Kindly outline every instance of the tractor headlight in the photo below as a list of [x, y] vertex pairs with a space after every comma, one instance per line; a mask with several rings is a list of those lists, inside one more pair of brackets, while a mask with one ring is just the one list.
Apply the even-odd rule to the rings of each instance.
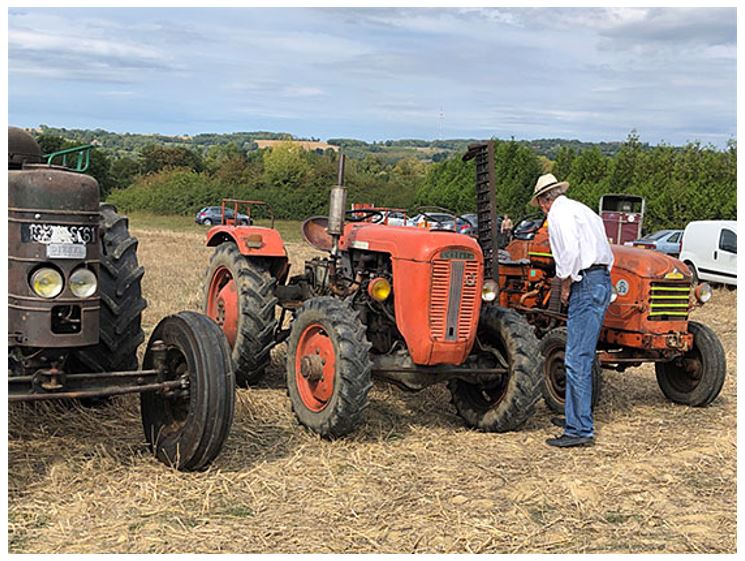
[[696, 298], [699, 303], [703, 304], [707, 302], [712, 298], [713, 292], [711, 286], [707, 283], [702, 283], [696, 287], [694, 294]]
[[390, 295], [392, 290], [389, 281], [382, 277], [378, 277], [371, 280], [368, 284], [368, 293], [371, 298], [376, 301], [381, 302], [385, 301]]
[[614, 285], [611, 285], [611, 292], [610, 303], [611, 303], [615, 302], [618, 297], [618, 292]]
[[59, 295], [64, 287], [64, 283], [62, 275], [55, 269], [48, 267], [43, 267], [36, 270], [32, 275], [30, 279], [30, 285], [34, 293], [39, 296], [45, 298], [53, 298]]
[[486, 302], [492, 302], [496, 299], [498, 290], [498, 285], [496, 281], [490, 279], [485, 281], [482, 290], [482, 300]]
[[95, 274], [87, 268], [79, 268], [72, 273], [69, 280], [70, 285], [70, 289], [74, 295], [80, 298], [85, 298], [89, 297], [95, 293], [97, 288], [97, 280]]

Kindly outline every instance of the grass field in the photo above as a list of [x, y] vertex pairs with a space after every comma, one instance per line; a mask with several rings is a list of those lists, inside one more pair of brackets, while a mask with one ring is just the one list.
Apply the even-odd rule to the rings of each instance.
[[[234, 424], [223, 453], [207, 472], [178, 474], [150, 457], [143, 439], [137, 397], [120, 398], [107, 408], [88, 410], [49, 404], [37, 406], [12, 405], [9, 416], [9, 543], [12, 552], [38, 553], [143, 552], [430, 552], [682, 552], [735, 553], [736, 544], [736, 293], [717, 289], [713, 301], [694, 313], [694, 318], [714, 327], [727, 351], [728, 377], [720, 397], [709, 408], [695, 409], [672, 404], [661, 396], [650, 365], [620, 373], [604, 372], [604, 394], [596, 414], [597, 444], [591, 449], [555, 450], [543, 442], [557, 432], [543, 403], [522, 431], [504, 434], [484, 434], [466, 429], [450, 404], [447, 389], [439, 385], [413, 395], [376, 382], [365, 424], [353, 436], [333, 442], [322, 441], [295, 424], [283, 386], [284, 344], [273, 351], [273, 367], [259, 387], [238, 391]], [[203, 244], [204, 230], [184, 220], [161, 220], [136, 215], [131, 218], [146, 271], [143, 287], [150, 304], [143, 319], [148, 334], [163, 315], [200, 306], [200, 280], [210, 252]], [[295, 239], [289, 243], [294, 269], [313, 252]]]

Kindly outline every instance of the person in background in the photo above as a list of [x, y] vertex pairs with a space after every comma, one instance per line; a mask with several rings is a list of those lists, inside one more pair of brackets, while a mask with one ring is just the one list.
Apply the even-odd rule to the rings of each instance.
[[602, 220], [596, 213], [582, 203], [569, 199], [565, 194], [570, 185], [566, 182], [559, 182], [553, 174], [539, 176], [530, 204], [539, 207], [547, 216], [549, 241], [556, 268], [556, 276], [561, 279], [561, 300], [568, 305], [567, 342], [565, 353], [566, 385], [565, 418], [553, 418], [551, 423], [564, 428], [562, 436], [546, 440], [547, 444], [558, 447], [586, 446], [594, 444], [594, 424], [592, 408], [592, 368], [601, 327], [611, 296], [610, 270], [613, 262], [613, 255], [607, 239]]
[[513, 228], [513, 224], [509, 216], [506, 213], [503, 218], [501, 223], [500, 230], [503, 236], [510, 236]]

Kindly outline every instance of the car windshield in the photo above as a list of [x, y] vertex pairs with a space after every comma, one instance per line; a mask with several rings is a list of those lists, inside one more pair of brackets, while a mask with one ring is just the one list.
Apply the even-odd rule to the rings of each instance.
[[439, 221], [441, 222], [452, 221], [454, 217], [450, 215], [441, 213], [427, 213], [423, 218], [430, 221]]
[[651, 241], [659, 240], [660, 239], [671, 232], [670, 230], [661, 230], [663, 231], [658, 231], [641, 238], [642, 240]]

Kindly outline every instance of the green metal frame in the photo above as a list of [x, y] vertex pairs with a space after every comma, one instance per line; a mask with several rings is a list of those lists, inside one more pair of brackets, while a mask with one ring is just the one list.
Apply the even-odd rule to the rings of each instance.
[[[56, 158], [61, 158], [61, 163], [57, 164], [79, 173], [84, 173], [90, 168], [90, 155], [93, 145], [89, 144], [57, 151], [45, 156], [47, 159], [47, 165], [54, 165], [53, 160]], [[75, 154], [75, 167], [68, 166], [68, 156], [72, 157]]]

